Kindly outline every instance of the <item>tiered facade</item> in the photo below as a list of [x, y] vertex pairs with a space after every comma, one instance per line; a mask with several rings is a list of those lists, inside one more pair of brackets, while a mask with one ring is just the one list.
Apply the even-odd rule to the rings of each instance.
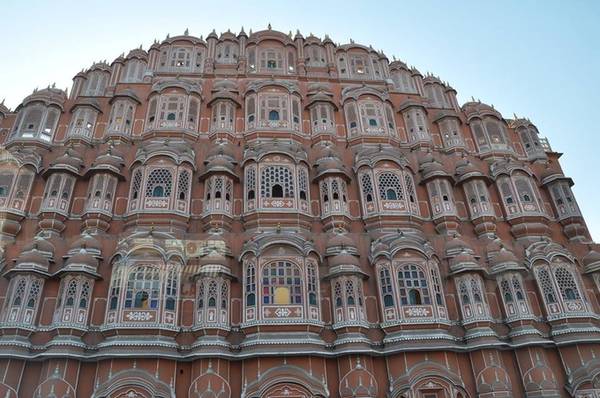
[[600, 397], [600, 254], [596, 252], [571, 190], [573, 182], [561, 172], [558, 157], [527, 118], [505, 119], [494, 107], [475, 100], [460, 106], [451, 85], [363, 45], [278, 32], [269, 28], [260, 32], [211, 34], [204, 39], [185, 34], [154, 43], [147, 51], [139, 47], [109, 63], [102, 61], [75, 75], [70, 93], [54, 87], [33, 91], [14, 111], [0, 105], [0, 235], [3, 242], [0, 327], [0, 397], [99, 397], [295, 398], [320, 397], [464, 398], [471, 397]]

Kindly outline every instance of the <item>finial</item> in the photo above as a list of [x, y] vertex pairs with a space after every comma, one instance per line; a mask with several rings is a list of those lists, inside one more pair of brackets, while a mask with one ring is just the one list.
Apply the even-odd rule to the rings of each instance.
[[167, 32], [166, 39], [169, 39], [170, 38], [170, 34], [168, 33]]
[[268, 23], [268, 30], [271, 30], [272, 28], [271, 23]]
[[184, 35], [187, 36], [189, 35], [189, 30], [187, 27], [184, 32]]

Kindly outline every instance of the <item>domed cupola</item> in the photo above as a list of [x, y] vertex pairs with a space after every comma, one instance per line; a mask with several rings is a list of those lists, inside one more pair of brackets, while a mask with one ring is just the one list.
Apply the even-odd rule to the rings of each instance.
[[63, 153], [52, 161], [47, 169], [42, 172], [42, 176], [47, 177], [54, 173], [66, 172], [76, 176], [81, 176], [84, 168], [84, 162], [83, 157], [78, 150], [71, 146], [69, 146]]
[[483, 180], [487, 183], [491, 182], [490, 178], [478, 167], [466, 157], [463, 156], [460, 160], [456, 162], [455, 169], [455, 174], [457, 181], [457, 183], [461, 184], [471, 179], [477, 178]]
[[130, 59], [135, 58], [146, 61], [148, 60], [148, 53], [140, 47], [138, 48], [133, 49], [127, 54], [126, 59]]
[[122, 170], [124, 166], [124, 155], [114, 146], [111, 143], [105, 150], [100, 152], [86, 173], [87, 176], [95, 172], [108, 172], [114, 174], [117, 178], [123, 179]]
[[600, 272], [600, 253], [592, 248], [591, 244], [588, 253], [583, 257], [582, 262], [584, 269], [585, 273], [596, 273]]
[[444, 249], [446, 257], [449, 259], [450, 267], [450, 273], [453, 275], [469, 272], [482, 272], [486, 270], [477, 262], [478, 258], [475, 254], [474, 250], [455, 234], [452, 239], [448, 240]]
[[18, 257], [14, 259], [15, 267], [6, 273], [21, 272], [36, 272], [49, 277], [49, 266], [54, 263], [55, 246], [50, 240], [38, 235], [23, 247]]
[[462, 110], [466, 115], [467, 119], [470, 119], [476, 117], [482, 118], [487, 115], [491, 115], [495, 117], [500, 120], [503, 119], [502, 115], [495, 109], [493, 105], [489, 105], [481, 102], [482, 101], [475, 101], [473, 100], [462, 105]]
[[491, 239], [486, 248], [486, 254], [488, 262], [490, 266], [490, 274], [497, 274], [505, 272], [515, 271], [524, 272], [526, 269], [513, 253], [499, 238], [496, 237]]

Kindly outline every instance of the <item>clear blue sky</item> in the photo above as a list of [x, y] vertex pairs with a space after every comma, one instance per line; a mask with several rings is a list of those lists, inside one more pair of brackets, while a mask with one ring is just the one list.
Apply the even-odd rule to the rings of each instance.
[[596, 172], [600, 169], [600, 141], [597, 115], [600, 106], [600, 1], [476, 1], [347, 1], [343, 2], [315, 1], [242, 1], [151, 1], [107, 0], [100, 2], [2, 0], [0, 4], [0, 31], [2, 54], [0, 64], [0, 98], [5, 97], [8, 106], [13, 108], [36, 87], [43, 87], [55, 81], [60, 88], [70, 86], [72, 76], [95, 61], [105, 59], [111, 61], [120, 54], [142, 44], [147, 48], [155, 38], [162, 39], [168, 34], [181, 34], [188, 27], [191, 34], [206, 36], [214, 27], [218, 33], [230, 28], [236, 33], [243, 24], [246, 31], [263, 29], [270, 22], [274, 28], [285, 32], [298, 29], [306, 36], [311, 32], [319, 36], [328, 33], [335, 42], [347, 42], [351, 39], [383, 50], [390, 57], [394, 55], [423, 72], [431, 72], [448, 81], [457, 89], [461, 104], [472, 96], [494, 105], [508, 118], [515, 114], [531, 119], [556, 151], [564, 152], [561, 162], [566, 174], [575, 180], [574, 192], [594, 238], [600, 240], [600, 180]]

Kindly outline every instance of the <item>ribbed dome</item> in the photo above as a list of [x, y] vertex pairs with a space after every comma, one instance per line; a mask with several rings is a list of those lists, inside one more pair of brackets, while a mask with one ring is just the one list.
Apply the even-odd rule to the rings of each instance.
[[583, 257], [582, 262], [585, 268], [588, 268], [594, 266], [600, 266], [600, 253], [592, 249]]
[[82, 248], [96, 256], [100, 256], [102, 248], [102, 246], [98, 240], [92, 235], [84, 232], [70, 247], [68, 253], [73, 254], [79, 252]]
[[92, 252], [83, 247], [82, 247], [65, 262], [65, 268], [90, 268], [97, 269], [99, 261], [93, 254]]
[[130, 59], [131, 58], [137, 58], [145, 60], [147, 60], [148, 56], [147, 52], [145, 51], [141, 48], [137, 48], [132, 50], [128, 53], [128, 54], [126, 58]]
[[65, 170], [75, 174], [79, 175], [81, 171], [84, 167], [84, 163], [83, 156], [76, 150], [72, 148], [67, 148], [63, 154], [50, 163], [50, 166], [48, 170]]
[[115, 173], [119, 175], [121, 174], [121, 171], [124, 166], [124, 158], [122, 154], [111, 145], [103, 152], [99, 154], [92, 164], [89, 170], [107, 170]]
[[466, 159], [457, 162], [455, 168], [455, 174], [459, 182], [463, 182], [470, 178], [475, 177], [485, 177], [485, 174], [478, 169], [477, 166], [470, 161]]
[[359, 264], [358, 258], [352, 255], [346, 253], [344, 254], [338, 254], [333, 256], [328, 259], [329, 266], [332, 267], [347, 265], [351, 265], [358, 266]]
[[453, 254], [464, 252], [468, 247], [469, 251], [472, 251], [466, 243], [456, 235], [454, 235], [454, 237], [445, 244], [444, 249], [446, 255], [455, 255]]
[[356, 249], [356, 245], [354, 241], [350, 237], [348, 234], [342, 233], [334, 233], [327, 243], [327, 250], [334, 249], [341, 250], [350, 248]]
[[496, 266], [509, 263], [518, 263], [518, 259], [516, 257], [513, 252], [504, 247], [501, 247], [499, 251], [493, 257], [491, 261], [491, 266]]
[[49, 266], [49, 261], [47, 257], [40, 251], [35, 248], [31, 250], [22, 252], [15, 260], [15, 268], [41, 268], [47, 271]]
[[43, 238], [39, 236], [35, 236], [33, 240], [24, 246], [22, 252], [27, 252], [32, 250], [36, 250], [40, 252], [50, 259], [54, 256], [55, 248], [53, 244], [47, 239]]

